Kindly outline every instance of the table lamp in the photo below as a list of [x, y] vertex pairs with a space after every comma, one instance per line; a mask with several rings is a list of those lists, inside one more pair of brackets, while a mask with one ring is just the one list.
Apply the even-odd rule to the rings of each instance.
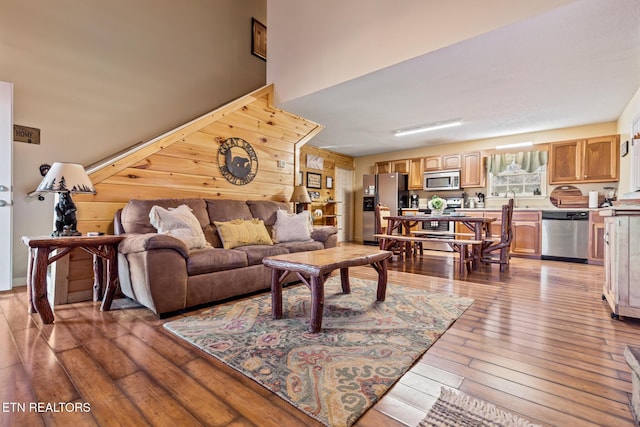
[[96, 191], [83, 166], [78, 164], [56, 162], [51, 167], [42, 180], [36, 191], [39, 192], [50, 192], [59, 193], [59, 200], [55, 207], [56, 218], [55, 225], [56, 229], [51, 234], [51, 236], [77, 236], [82, 234], [77, 229], [76, 207], [71, 197], [71, 193], [95, 194]]
[[301, 185], [294, 187], [294, 190], [290, 200], [290, 202], [293, 202], [295, 206], [295, 210], [297, 214], [302, 212], [304, 209], [306, 204], [308, 204], [312, 202], [307, 190], [305, 186]]

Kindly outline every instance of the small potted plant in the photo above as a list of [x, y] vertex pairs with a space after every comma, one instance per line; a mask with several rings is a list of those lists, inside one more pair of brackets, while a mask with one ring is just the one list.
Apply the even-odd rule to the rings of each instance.
[[447, 206], [447, 202], [443, 199], [436, 195], [434, 195], [428, 202], [428, 206], [431, 211], [432, 216], [433, 215], [442, 215], [444, 210]]

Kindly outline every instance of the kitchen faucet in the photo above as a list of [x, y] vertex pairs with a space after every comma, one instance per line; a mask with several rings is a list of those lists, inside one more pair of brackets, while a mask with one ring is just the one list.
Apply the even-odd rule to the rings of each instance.
[[508, 197], [510, 192], [511, 194], [512, 192], [514, 202], [514, 206], [515, 206], [516, 200], [516, 194], [514, 190], [510, 189], [511, 190], [507, 190], [505, 194], [505, 197]]

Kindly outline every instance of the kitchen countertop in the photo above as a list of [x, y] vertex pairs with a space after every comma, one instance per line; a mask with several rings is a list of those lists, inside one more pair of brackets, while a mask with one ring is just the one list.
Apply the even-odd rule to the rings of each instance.
[[[515, 207], [513, 211], [547, 211], [551, 210], [564, 211], [599, 211], [603, 209], [612, 209], [610, 208], [559, 208], [551, 206], [552, 207]], [[502, 206], [494, 206], [496, 207], [473, 208], [459, 208], [455, 211], [491, 211], [500, 210]]]

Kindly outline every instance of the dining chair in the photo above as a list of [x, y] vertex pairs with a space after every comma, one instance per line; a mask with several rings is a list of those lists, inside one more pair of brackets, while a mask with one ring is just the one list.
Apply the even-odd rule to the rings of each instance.
[[[387, 226], [388, 222], [385, 218], [392, 215], [388, 206], [378, 203], [375, 207], [376, 223], [376, 234], [397, 234], [393, 232], [393, 230], [387, 233]], [[400, 242], [396, 241], [388, 246], [386, 247], [382, 247], [382, 240], [380, 241], [381, 246], [380, 249], [389, 250], [395, 255], [399, 255], [402, 257], [404, 254], [404, 242]]]
[[510, 257], [510, 248], [513, 238], [513, 232], [512, 221], [514, 205], [514, 200], [510, 199], [508, 203], [502, 206], [501, 227], [501, 234], [499, 238], [486, 240], [483, 244], [481, 252], [481, 261], [484, 263], [500, 263], [500, 272], [504, 272], [509, 265]]

